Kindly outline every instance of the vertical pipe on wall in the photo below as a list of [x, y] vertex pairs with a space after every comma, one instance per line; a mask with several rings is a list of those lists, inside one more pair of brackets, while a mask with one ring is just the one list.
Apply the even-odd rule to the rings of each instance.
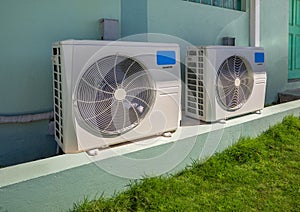
[[259, 47], [260, 45], [260, 0], [251, 0], [250, 3], [250, 46]]

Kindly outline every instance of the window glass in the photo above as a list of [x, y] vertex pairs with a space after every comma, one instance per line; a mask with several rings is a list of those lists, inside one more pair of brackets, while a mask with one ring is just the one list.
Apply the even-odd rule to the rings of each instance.
[[211, 5], [211, 0], [202, 0], [201, 3]]
[[216, 6], [223, 7], [222, 2], [222, 0], [213, 0], [213, 5]]
[[223, 7], [225, 8], [234, 9], [234, 0], [223, 0], [223, 5], [224, 3]]
[[246, 1], [244, 0], [184, 0], [182, 1], [186, 1], [198, 3], [209, 5], [220, 7], [236, 10], [242, 11], [242, 1]]
[[241, 12], [242, 9], [242, 5], [241, 7], [242, 3], [241, 5], [241, 0], [236, 0], [235, 7], [236, 10], [240, 10]]

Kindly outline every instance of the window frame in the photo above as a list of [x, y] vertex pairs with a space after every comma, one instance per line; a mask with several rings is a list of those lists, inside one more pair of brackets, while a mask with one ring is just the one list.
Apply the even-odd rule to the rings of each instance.
[[[196, 3], [217, 7], [227, 9], [238, 11], [245, 11], [245, 0], [182, 0], [184, 1]], [[232, 6], [230, 7], [228, 6], [228, 2], [230, 6], [231, 4]], [[233, 3], [230, 4], [230, 2], [231, 2]]]

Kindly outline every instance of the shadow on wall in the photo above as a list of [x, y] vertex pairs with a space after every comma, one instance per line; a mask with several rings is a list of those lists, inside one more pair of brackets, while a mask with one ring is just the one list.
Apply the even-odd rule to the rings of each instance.
[[23, 124], [1, 124], [0, 127], [0, 167], [4, 167], [18, 164], [36, 160], [45, 158], [55, 156], [57, 151], [57, 145], [54, 139], [54, 136], [49, 135], [48, 130], [48, 120], [44, 120]]

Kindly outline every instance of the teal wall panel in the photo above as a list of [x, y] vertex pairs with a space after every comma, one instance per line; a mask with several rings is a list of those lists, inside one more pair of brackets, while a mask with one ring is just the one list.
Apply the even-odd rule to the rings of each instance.
[[300, 70], [300, 36], [298, 35], [296, 35], [295, 42], [296, 46], [295, 51], [295, 69]]
[[[0, 23], [1, 27], [0, 40], [1, 47], [0, 58], [0, 68], [1, 72], [0, 83], [0, 95], [1, 101], [0, 114], [18, 114], [52, 110], [51, 69], [50, 61], [51, 43], [57, 40], [70, 38], [81, 39], [98, 39], [98, 19], [103, 17], [120, 19], [122, 37], [134, 34], [148, 32], [168, 34], [179, 37], [195, 45], [211, 45], [220, 44], [223, 36], [236, 36], [236, 44], [240, 46], [249, 46], [249, 0], [246, 5], [246, 12], [237, 11], [179, 0], [150, 0], [119, 0], [115, 1], [103, 0], [59, 0], [47, 1], [25, 0], [21, 2], [17, 0], [2, 0], [0, 10]], [[277, 92], [287, 88], [297, 87], [300, 83], [287, 83], [288, 45], [288, 32], [289, 2], [277, 0], [261, 0], [262, 45], [266, 48], [267, 56], [267, 65], [269, 77], [266, 102], [270, 102], [277, 100]]]
[[122, 37], [124, 37], [136, 34], [147, 33], [148, 28], [147, 19], [148, 19], [147, 0], [121, 0], [121, 31]]
[[267, 97], [266, 102], [270, 103], [277, 100], [277, 93], [283, 90], [288, 80], [288, 35], [289, 1], [275, 0], [265, 0], [261, 2], [261, 45], [265, 48], [266, 54], [266, 59], [267, 77], [268, 75], [267, 84]]
[[148, 1], [148, 32], [153, 33], [161, 33], [173, 35], [185, 40], [195, 45], [220, 45], [222, 42], [222, 37], [228, 36], [232, 37], [236, 37], [236, 45], [241, 46], [249, 46], [249, 3], [247, 0], [246, 12], [238, 11], [191, 2], [179, 0], [166, 0], [162, 1], [158, 0]]
[[25, 124], [10, 124], [0, 125], [0, 167], [4, 167], [18, 164], [36, 160], [50, 157], [56, 155], [57, 150], [57, 146], [53, 136], [48, 134], [48, 120], [39, 121]]
[[52, 109], [52, 87], [51, 64], [51, 45], [54, 41], [73, 38], [76, 39], [99, 39], [99, 33], [98, 20], [101, 18], [113, 18], [120, 19], [120, 0], [116, 0], [112, 1], [108, 0], [46, 0], [1, 0], [0, 15], [0, 24], [1, 28], [0, 39], [0, 44], [1, 48], [0, 55], [0, 97], [1, 101], [0, 108], [0, 114], [18, 114], [45, 111]]
[[266, 103], [271, 103], [277, 100], [278, 96], [278, 92], [282, 91], [286, 89], [292, 89], [300, 87], [300, 82], [288, 82], [288, 55], [291, 54], [288, 44], [290, 38], [288, 29], [289, 23], [289, 1], [275, 0], [262, 0], [261, 3], [261, 46], [265, 48], [266, 54], [266, 65], [268, 77], [267, 82], [267, 86]]
[[[222, 37], [227, 36], [231, 36], [236, 37], [236, 44], [240, 46], [249, 46], [249, 1], [246, 2], [246, 12], [230, 10], [228, 9], [205, 5], [197, 3], [180, 0], [163, 0], [165, 1], [155, 0], [148, 1], [144, 0], [122, 0], [122, 37], [142, 33], [160, 33], [178, 37], [187, 41], [195, 45], [219, 45], [222, 41]], [[139, 37], [135, 37], [132, 39], [136, 39]]]
[[[1, 48], [0, 55], [0, 115], [9, 115], [40, 112], [52, 110], [52, 90], [51, 47], [52, 43], [58, 40], [69, 39], [99, 39], [99, 25], [98, 20], [101, 18], [109, 18], [120, 19], [120, 0], [50, 0], [1, 0], [0, 13], [0, 44]], [[56, 144], [53, 137], [48, 135], [48, 120], [24, 124], [0, 124], [0, 166], [6, 166], [44, 158], [54, 155], [56, 152]]]

